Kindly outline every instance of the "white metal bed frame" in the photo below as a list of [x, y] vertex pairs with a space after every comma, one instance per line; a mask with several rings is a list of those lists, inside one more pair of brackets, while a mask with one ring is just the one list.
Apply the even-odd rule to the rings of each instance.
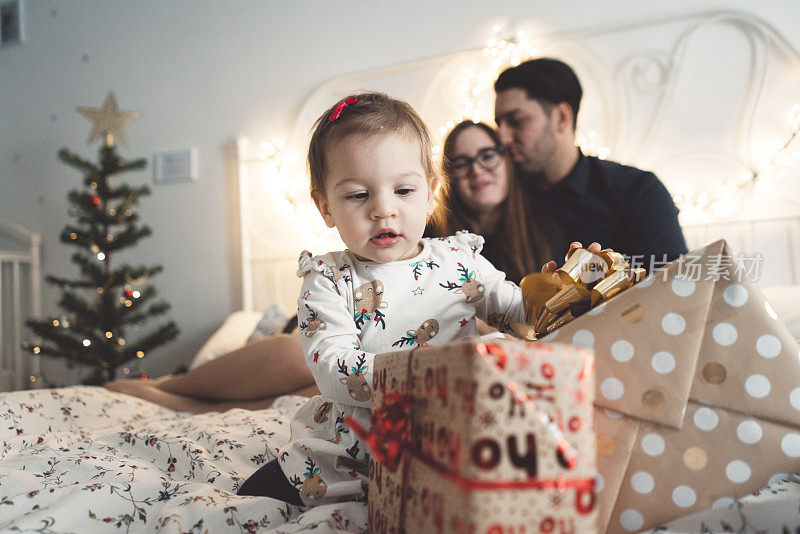
[[748, 221], [724, 221], [682, 226], [689, 249], [695, 249], [721, 238], [726, 239], [734, 252], [746, 255], [761, 254], [764, 270], [759, 278], [759, 282], [763, 288], [774, 286], [800, 285], [800, 216], [771, 218]]
[[[660, 95], [654, 112], [643, 120], [651, 126], [642, 138], [622, 150], [623, 161], [649, 160], [659, 175], [658, 160], [647, 156], [654, 142], [653, 132], [659, 129], [673, 100], [675, 80], [679, 77], [688, 44], [699, 33], [714, 25], [726, 25], [742, 33], [751, 46], [753, 70], [747, 84], [744, 106], [733, 131], [734, 146], [742, 149], [742, 159], [735, 162], [741, 168], [749, 168], [753, 156], [747, 145], [752, 140], [755, 114], [763, 96], [764, 77], [773, 52], [800, 66], [800, 55], [774, 27], [752, 15], [731, 10], [691, 14], [656, 20], [643, 20], [621, 25], [545, 35], [546, 40], [558, 43], [572, 53], [567, 60], [583, 70], [601, 109], [594, 115], [604, 118], [607, 137], [613, 147], [620, 139], [631, 115], [624, 99], [630, 99], [629, 87], [643, 84]], [[295, 277], [296, 257], [303, 244], [295, 242], [296, 250], [274, 243], [290, 230], [285, 222], [265, 233], [253, 216], [257, 210], [270, 208], [255, 201], [260, 186], [254, 174], [260, 147], [241, 136], [237, 141], [239, 212], [242, 288], [242, 305], [245, 310], [262, 310], [276, 302], [290, 310], [294, 308], [300, 281]], [[780, 217], [748, 221], [713, 221], [683, 226], [690, 250], [722, 237], [727, 238], [734, 250], [746, 254], [762, 253], [769, 276], [761, 282], [763, 286], [800, 284], [800, 215], [782, 213]], [[444, 87], [443, 80], [453, 72], [447, 65], [463, 55], [478, 52], [472, 51], [454, 54], [341, 76], [324, 84], [307, 99], [299, 112], [286, 144], [298, 154], [303, 153], [308, 140], [309, 128], [318, 113], [346, 93], [373, 85], [382, 86], [382, 80], [427, 69], [435, 73], [418, 102], [411, 101], [427, 121], [426, 112], [442, 104], [436, 92]], [[666, 58], [651, 50], [632, 55], [616, 66], [617, 73], [608, 73], [614, 66], [606, 66], [582, 44], [585, 39], [665, 24], [686, 23]], [[615, 77], [623, 79], [624, 95], [602, 84]], [[642, 80], [642, 65], [657, 71], [659, 82]], [[671, 160], [696, 156], [698, 149], [671, 155]], [[301, 163], [296, 162], [291, 172], [299, 178], [305, 174]], [[712, 150], [706, 150], [711, 157], [720, 157]], [[275, 241], [267, 238], [272, 235], [277, 236]]]
[[[40, 369], [40, 361], [23, 350], [21, 346], [26, 330], [24, 323], [29, 317], [39, 317], [41, 310], [41, 236], [18, 225], [0, 222], [0, 235], [20, 246], [0, 251], [0, 391], [13, 391], [34, 385], [29, 376], [38, 374]], [[23, 280], [25, 270], [29, 281], [26, 288]]]

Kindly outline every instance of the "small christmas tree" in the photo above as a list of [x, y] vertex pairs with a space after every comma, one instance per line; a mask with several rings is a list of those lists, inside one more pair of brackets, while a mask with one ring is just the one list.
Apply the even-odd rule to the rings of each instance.
[[[85, 383], [98, 384], [115, 378], [117, 368], [124, 363], [141, 358], [151, 350], [178, 336], [178, 330], [174, 322], [163, 324], [148, 334], [138, 333], [141, 324], [152, 317], [163, 314], [170, 308], [165, 302], [151, 302], [156, 295], [154, 287], [149, 284], [149, 278], [162, 270], [160, 266], [140, 266], [120, 265], [112, 268], [112, 255], [118, 251], [132, 246], [152, 233], [148, 226], [138, 225], [139, 217], [133, 210], [140, 197], [150, 193], [148, 186], [133, 188], [125, 184], [115, 185], [112, 179], [115, 174], [145, 168], [146, 158], [127, 162], [117, 155], [114, 137], [127, 146], [123, 125], [139, 117], [137, 112], [120, 112], [113, 93], [109, 92], [102, 109], [78, 107], [79, 111], [95, 123], [87, 143], [103, 138], [98, 164], [87, 161], [65, 149], [59, 150], [58, 159], [85, 174], [84, 189], [69, 192], [70, 214], [76, 222], [66, 225], [60, 236], [61, 241], [78, 248], [71, 261], [80, 267], [80, 278], [76, 280], [47, 275], [47, 282], [60, 288], [63, 295], [58, 305], [65, 311], [64, 315], [43, 320], [28, 320], [27, 325], [43, 339], [43, 343], [26, 343], [25, 348], [35, 355], [66, 360], [69, 365], [81, 365], [93, 369]], [[134, 340], [128, 336], [135, 331]]]

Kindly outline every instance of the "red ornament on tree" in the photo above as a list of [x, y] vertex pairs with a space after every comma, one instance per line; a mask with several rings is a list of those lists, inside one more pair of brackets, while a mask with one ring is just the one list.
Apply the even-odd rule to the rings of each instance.
[[92, 203], [95, 205], [99, 205], [101, 201], [100, 197], [96, 195], [93, 195], [91, 198]]

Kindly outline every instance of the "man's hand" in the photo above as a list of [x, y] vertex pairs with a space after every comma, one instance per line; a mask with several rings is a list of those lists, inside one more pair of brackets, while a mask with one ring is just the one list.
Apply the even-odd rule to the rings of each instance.
[[[555, 261], [551, 261], [542, 266], [541, 271], [544, 273], [555, 272], [558, 266]], [[602, 250], [602, 246], [598, 242], [594, 242], [586, 248], [590, 253], [598, 254]], [[570, 244], [570, 250], [583, 247], [581, 243], [576, 241]]]

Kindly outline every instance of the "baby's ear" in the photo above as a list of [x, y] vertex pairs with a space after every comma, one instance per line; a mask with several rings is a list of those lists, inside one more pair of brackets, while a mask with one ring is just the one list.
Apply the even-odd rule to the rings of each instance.
[[331, 215], [329, 209], [328, 201], [324, 195], [317, 191], [312, 191], [311, 196], [318, 210], [326, 223], [327, 227], [332, 228], [336, 226]]
[[436, 174], [428, 178], [428, 194], [427, 215], [429, 216], [433, 214], [435, 209], [436, 203], [436, 196], [439, 186], [439, 178]]

